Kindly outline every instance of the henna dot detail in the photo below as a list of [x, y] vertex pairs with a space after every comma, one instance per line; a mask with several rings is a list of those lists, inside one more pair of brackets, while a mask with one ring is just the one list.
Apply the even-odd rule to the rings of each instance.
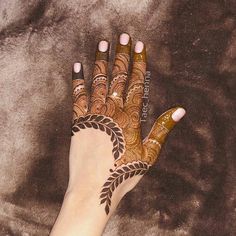
[[113, 92], [112, 94], [115, 98], [118, 94], [117, 92]]

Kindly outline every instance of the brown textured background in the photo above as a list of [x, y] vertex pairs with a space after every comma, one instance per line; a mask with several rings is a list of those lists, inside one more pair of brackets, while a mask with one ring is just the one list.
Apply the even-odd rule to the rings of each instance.
[[236, 33], [236, 0], [198, 0], [137, 0], [131, 1], [119, 0], [88, 0], [84, 1], [74, 0], [29, 0], [0, 0], [0, 51], [0, 224], [0, 236], [47, 235], [59, 209], [68, 178], [68, 156], [70, 137], [71, 103], [71, 85], [70, 76], [72, 63], [77, 60], [83, 61], [87, 78], [91, 78], [92, 62], [97, 41], [104, 38], [114, 42], [118, 34], [124, 31], [129, 32], [133, 39], [141, 39], [147, 44], [151, 85], [149, 119], [145, 124], [144, 133], [148, 132], [157, 115], [172, 106], [182, 104], [187, 110], [188, 114], [173, 132], [163, 150], [159, 161], [132, 192], [127, 195], [106, 228], [104, 236], [169, 236], [173, 235], [210, 236], [236, 236], [236, 212], [235, 119]]

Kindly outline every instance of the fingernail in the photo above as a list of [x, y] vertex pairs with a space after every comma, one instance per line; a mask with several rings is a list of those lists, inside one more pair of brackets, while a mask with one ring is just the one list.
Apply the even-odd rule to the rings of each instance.
[[145, 62], [146, 64], [146, 49], [144, 43], [140, 41], [138, 41], [135, 46], [134, 51], [135, 52], [134, 55], [134, 61], [137, 62]]
[[181, 108], [178, 108], [172, 115], [172, 119], [176, 122], [180, 121], [181, 119], [186, 113], [185, 109]]
[[74, 63], [72, 71], [72, 80], [83, 79], [84, 79], [83, 71], [83, 67], [81, 63], [79, 62], [75, 62], [77, 63]]
[[127, 33], [122, 33], [120, 36], [120, 40], [119, 40], [121, 45], [127, 45], [129, 43], [130, 37]]
[[139, 41], [138, 41], [135, 46], [135, 52], [137, 53], [141, 53], [143, 51], [144, 47], [144, 46], [143, 42]]
[[79, 73], [81, 69], [81, 63], [74, 63], [74, 71], [75, 73]]
[[104, 40], [103, 40], [99, 42], [98, 49], [100, 52], [106, 52], [108, 49], [108, 42]]

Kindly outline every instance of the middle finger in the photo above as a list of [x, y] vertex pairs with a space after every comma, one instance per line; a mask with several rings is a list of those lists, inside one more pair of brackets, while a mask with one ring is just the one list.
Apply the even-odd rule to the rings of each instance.
[[126, 33], [124, 33], [120, 35], [118, 44], [116, 49], [116, 53], [115, 60], [112, 72], [112, 80], [110, 86], [109, 92], [109, 96], [116, 98], [119, 98], [119, 100], [123, 100], [123, 97], [127, 78], [128, 74], [129, 65], [131, 49], [131, 40], [130, 36]]

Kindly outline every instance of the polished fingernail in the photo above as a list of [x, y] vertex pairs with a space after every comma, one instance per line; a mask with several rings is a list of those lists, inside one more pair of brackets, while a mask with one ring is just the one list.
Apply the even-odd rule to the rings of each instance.
[[103, 40], [99, 42], [97, 46], [96, 55], [96, 60], [101, 60], [108, 61], [109, 57], [109, 45], [108, 41], [104, 40]]
[[81, 69], [81, 63], [77, 63], [79, 62], [75, 63], [74, 62], [74, 67], [73, 68], [75, 73], [79, 73]]
[[143, 42], [139, 41], [138, 41], [135, 46], [134, 51], [135, 52], [134, 55], [134, 61], [137, 62], [145, 62], [146, 64], [146, 48]]
[[72, 71], [72, 80], [83, 79], [84, 79], [83, 70], [83, 68], [82, 63], [78, 62], [74, 63]]
[[172, 115], [172, 119], [176, 122], [180, 121], [181, 119], [186, 113], [185, 109], [181, 108], [178, 108]]
[[99, 42], [98, 49], [100, 52], [106, 52], [108, 49], [108, 42], [104, 40], [103, 40]]
[[129, 43], [130, 37], [127, 33], [122, 33], [120, 36], [120, 40], [119, 41], [121, 45], [127, 45]]
[[144, 47], [144, 46], [143, 42], [139, 41], [138, 41], [135, 46], [135, 52], [137, 53], [141, 53], [143, 51]]

